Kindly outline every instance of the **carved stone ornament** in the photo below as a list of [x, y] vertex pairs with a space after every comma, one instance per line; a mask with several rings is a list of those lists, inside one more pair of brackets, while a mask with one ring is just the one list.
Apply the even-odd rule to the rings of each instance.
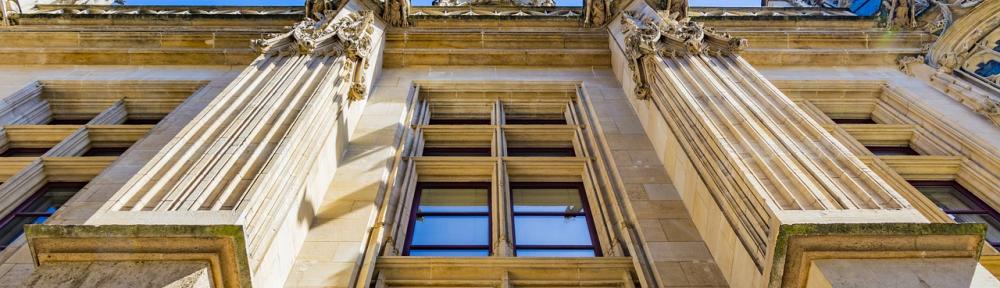
[[332, 57], [344, 55], [349, 62], [345, 65], [345, 71], [349, 71], [352, 85], [347, 98], [353, 101], [363, 99], [366, 94], [364, 71], [369, 67], [368, 63], [373, 45], [372, 35], [374, 31], [374, 14], [370, 11], [363, 11], [352, 13], [335, 20], [336, 12], [328, 9], [324, 16], [318, 20], [308, 18], [296, 24], [291, 31], [266, 39], [253, 40], [250, 45], [260, 53], [265, 55], [292, 56], [302, 56], [307, 55], [316, 57], [327, 56]]
[[979, 109], [977, 109], [977, 112], [985, 116], [997, 125], [1000, 125], [1000, 100], [993, 98], [987, 98], [981, 104]]
[[940, 72], [945, 73], [952, 73], [956, 68], [957, 70], [962, 60], [954, 53], [949, 53], [951, 52], [943, 54], [938, 60], [938, 64], [941, 66], [938, 68]]
[[925, 58], [922, 54], [914, 57], [908, 56], [903, 57], [897, 60], [898, 64], [898, 68], [903, 72], [908, 75], [913, 75], [913, 74], [909, 66], [915, 64], [921, 63], [919, 64], [925, 63]]
[[692, 21], [688, 18], [678, 19], [679, 14], [675, 12], [668, 15], [660, 15], [659, 19], [651, 17], [641, 20], [626, 12], [622, 16], [621, 21], [624, 37], [624, 51], [635, 86], [635, 94], [638, 99], [647, 99], [650, 95], [650, 88], [645, 63], [646, 56], [677, 57], [700, 55], [731, 56], [739, 54], [747, 45], [746, 39], [734, 38], [724, 33], [717, 33], [713, 29], [704, 27], [702, 23]]

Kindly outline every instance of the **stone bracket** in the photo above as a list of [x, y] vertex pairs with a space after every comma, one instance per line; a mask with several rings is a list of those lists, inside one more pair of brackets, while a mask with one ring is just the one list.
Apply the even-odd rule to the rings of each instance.
[[64, 263], [134, 261], [166, 261], [207, 262], [210, 267], [212, 281], [215, 287], [251, 287], [250, 272], [246, 254], [243, 227], [238, 225], [106, 225], [102, 226], [86, 225], [26, 225], [25, 232], [34, 261], [38, 266], [57, 265]]
[[812, 261], [826, 259], [890, 259], [913, 258], [967, 258], [979, 260], [987, 225], [976, 223], [955, 224], [951, 223], [882, 223], [848, 224], [793, 224], [780, 226], [773, 254], [768, 287], [804, 287]]

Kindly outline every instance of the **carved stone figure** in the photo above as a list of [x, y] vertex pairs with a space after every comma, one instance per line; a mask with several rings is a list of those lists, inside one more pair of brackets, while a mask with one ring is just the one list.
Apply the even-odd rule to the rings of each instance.
[[591, 0], [588, 4], [586, 14], [587, 12], [587, 16], [586, 23], [592, 27], [602, 26], [606, 24], [608, 20], [609, 15], [611, 15], [611, 12], [609, 8], [609, 3], [604, 0]]
[[384, 6], [382, 18], [391, 25], [399, 27], [403, 27], [408, 26], [407, 15], [409, 15], [409, 10], [410, 6], [409, 1], [399, 0], [386, 0]]
[[677, 13], [678, 17], [677, 19], [684, 19], [688, 17], [687, 10], [688, 12], [688, 0], [669, 0], [667, 10], [673, 13]]
[[318, 20], [323, 17], [326, 11], [331, 10], [336, 10], [339, 5], [339, 0], [306, 0], [305, 5], [305, 11], [306, 17], [314, 20]]

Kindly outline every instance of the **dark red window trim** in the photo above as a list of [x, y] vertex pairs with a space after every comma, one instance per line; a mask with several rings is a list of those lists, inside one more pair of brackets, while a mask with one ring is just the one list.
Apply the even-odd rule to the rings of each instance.
[[[976, 205], [978, 209], [974, 209], [956, 210], [939, 207], [943, 212], [950, 215], [953, 214], [984, 214], [989, 216], [1000, 222], [1000, 214], [989, 205], [959, 183], [955, 181], [907, 181], [919, 191], [919, 187], [940, 186], [949, 186], [953, 188]], [[996, 248], [1000, 249], [1000, 242], [986, 240], [990, 245]], [[999, 229], [1000, 227], [994, 227]]]
[[[44, 185], [33, 193], [30, 197], [26, 199], [12, 211], [1, 219], [0, 220], [0, 228], [5, 227], [19, 217], [51, 217], [55, 212], [48, 212], [26, 211], [33, 204], [40, 199], [53, 188], [58, 187], [76, 188], [78, 191], [86, 186], [87, 182], [49, 182]], [[6, 243], [0, 243], [0, 251], [6, 248], [12, 243], [8, 242]], [[14, 229], [10, 231], [20, 231], [17, 233], [23, 233], [23, 227], [20, 229]], [[17, 238], [13, 237], [11, 241]]]
[[[491, 248], [493, 244], [492, 235], [492, 201], [492, 190], [490, 182], [418, 182], [416, 186], [410, 213], [408, 229], [402, 254], [404, 256], [410, 256], [410, 249], [427, 250], [486, 250], [488, 255], [492, 255]], [[488, 241], [487, 245], [412, 245], [413, 236], [416, 220], [419, 216], [486, 216], [489, 220], [487, 221]], [[486, 189], [487, 197], [487, 212], [419, 212], [420, 199], [423, 189], [429, 189], [451, 188], [456, 188]]]
[[518, 249], [559, 250], [578, 250], [589, 249], [594, 251], [595, 258], [603, 255], [599, 245], [592, 214], [588, 199], [583, 184], [579, 182], [510, 182], [510, 189], [542, 189], [546, 188], [557, 189], [577, 189], [583, 206], [583, 212], [514, 212], [513, 206], [514, 204], [513, 193], [511, 193], [510, 206], [512, 217], [521, 216], [563, 216], [567, 217], [580, 216], [585, 216], [591, 240], [591, 245], [518, 245], [516, 232], [514, 221], [511, 221], [511, 239], [513, 243], [515, 256]]

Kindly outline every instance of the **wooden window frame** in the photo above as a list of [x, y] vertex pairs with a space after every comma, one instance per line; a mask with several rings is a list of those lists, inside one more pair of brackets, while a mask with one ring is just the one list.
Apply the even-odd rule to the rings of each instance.
[[[994, 218], [996, 221], [1000, 222], [1000, 214], [985, 202], [962, 185], [956, 181], [908, 181], [911, 186], [918, 191], [924, 193], [918, 187], [937, 186], [948, 186], [953, 188], [960, 194], [968, 199], [980, 209], [960, 210], [946, 209], [942, 207], [938, 207], [941, 211], [950, 216], [954, 214], [961, 215], [987, 215]], [[1000, 249], [1000, 242], [992, 242], [987, 239], [983, 239], [988, 243], [995, 248]], [[1000, 227], [995, 227], [999, 229]]]
[[[488, 256], [492, 256], [493, 236], [492, 232], [493, 228], [493, 211], [492, 206], [493, 194], [492, 183], [488, 182], [418, 182], [414, 190], [414, 195], [410, 211], [408, 228], [406, 234], [405, 242], [402, 254], [404, 256], [410, 256], [411, 249], [424, 250], [486, 250]], [[418, 217], [426, 215], [435, 216], [457, 216], [478, 217], [483, 216], [487, 217], [487, 245], [412, 245], [416, 221]], [[486, 205], [487, 207], [487, 212], [418, 212], [423, 189], [429, 189], [443, 189], [452, 188], [459, 189], [463, 188], [468, 189], [486, 189], [487, 197]]]
[[[583, 182], [510, 182], [509, 189], [547, 189], [576, 189], [581, 200], [581, 204], [584, 208], [583, 212], [574, 213], [558, 212], [516, 212], [513, 207], [515, 203], [513, 193], [510, 193], [510, 223], [511, 239], [514, 257], [517, 257], [517, 250], [522, 249], [547, 250], [583, 250], [588, 249], [594, 251], [594, 257], [601, 257], [602, 253], [597, 235], [591, 208]], [[575, 217], [584, 216], [590, 237], [591, 245], [518, 245], [514, 218], [518, 216], [552, 216]]]
[[[5, 227], [19, 217], [33, 217], [37, 218], [44, 217], [50, 217], [55, 214], [62, 205], [56, 207], [56, 211], [52, 212], [39, 212], [25, 211], [30, 206], [43, 197], [48, 193], [50, 189], [57, 187], [69, 187], [78, 188], [74, 195], [84, 188], [89, 182], [48, 182], [32, 193], [32, 195], [23, 201], [12, 211], [0, 219], [0, 228]], [[21, 235], [16, 236], [18, 237], [13, 237], [10, 243], [0, 243], [0, 250], [4, 250]], [[23, 227], [21, 227], [19, 234], [24, 233]]]

